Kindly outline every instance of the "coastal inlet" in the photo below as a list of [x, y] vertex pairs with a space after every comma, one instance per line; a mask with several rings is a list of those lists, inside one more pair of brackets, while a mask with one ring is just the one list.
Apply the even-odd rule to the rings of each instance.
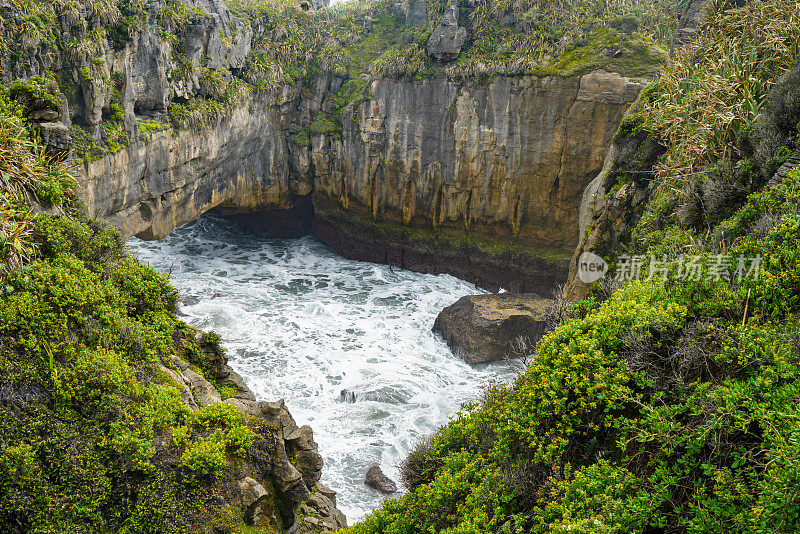
[[179, 317], [191, 325], [221, 333], [231, 366], [242, 375], [259, 400], [285, 399], [297, 423], [311, 425], [325, 463], [321, 482], [337, 491], [338, 506], [352, 523], [380, 504], [385, 496], [364, 485], [364, 477], [371, 465], [377, 462], [389, 477], [399, 482], [398, 465], [417, 441], [431, 434], [459, 410], [462, 403], [476, 400], [490, 383], [510, 380], [515, 371], [508, 362], [470, 366], [454, 355], [431, 330], [437, 313], [463, 296], [480, 292], [475, 286], [447, 275], [426, 275], [375, 264], [345, 260], [311, 237], [289, 240], [257, 238], [243, 233], [231, 222], [208, 215], [177, 229], [161, 241], [128, 240], [129, 252], [164, 273], [180, 292]]

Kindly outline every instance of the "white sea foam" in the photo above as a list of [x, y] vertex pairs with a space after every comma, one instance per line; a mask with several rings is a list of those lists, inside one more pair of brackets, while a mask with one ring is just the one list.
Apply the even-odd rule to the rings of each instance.
[[[442, 340], [430, 331], [438, 311], [462, 296], [478, 292], [475, 286], [447, 275], [425, 275], [385, 266], [342, 259], [323, 244], [309, 237], [293, 240], [260, 239], [244, 235], [226, 221], [208, 216], [177, 229], [161, 241], [147, 242], [131, 238], [127, 248], [139, 259], [170, 275], [170, 281], [180, 292], [180, 314], [187, 323], [221, 333], [232, 367], [240, 373], [260, 400], [284, 399], [298, 424], [311, 424], [325, 463], [322, 481], [337, 491], [338, 505], [352, 523], [380, 504], [383, 497], [363, 484], [364, 475], [372, 462], [379, 462], [387, 476], [399, 480], [397, 465], [418, 440], [428, 435], [457, 412], [462, 403], [475, 400], [489, 382], [508, 379], [512, 372], [505, 363], [471, 367], [452, 355]], [[355, 393], [356, 402], [343, 402], [339, 395], [344, 388]]]

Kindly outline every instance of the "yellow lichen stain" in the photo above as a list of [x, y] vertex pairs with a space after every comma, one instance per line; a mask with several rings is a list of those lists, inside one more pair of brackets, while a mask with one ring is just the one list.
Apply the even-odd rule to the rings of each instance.
[[406, 184], [404, 197], [402, 203], [402, 221], [405, 226], [409, 226], [413, 217], [415, 210], [415, 199], [414, 180], [408, 180]]
[[340, 181], [339, 202], [342, 207], [346, 209], [349, 207], [349, 201], [345, 179], [344, 181], [343, 177]]

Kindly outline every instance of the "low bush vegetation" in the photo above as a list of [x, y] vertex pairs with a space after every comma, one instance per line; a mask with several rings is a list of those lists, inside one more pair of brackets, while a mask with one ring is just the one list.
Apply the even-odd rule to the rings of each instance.
[[216, 343], [219, 337], [209, 333], [198, 340], [181, 334], [189, 328], [174, 317], [177, 295], [164, 276], [130, 258], [124, 251], [119, 232], [81, 216], [75, 196], [76, 181], [63, 162], [48, 156], [23, 117], [25, 111], [3, 88], [0, 92], [0, 291], [3, 303], [0, 309], [0, 523], [2, 532], [183, 532], [217, 522], [223, 511], [208, 498], [210, 486], [232, 458], [246, 454], [258, 436], [234, 406], [216, 404], [192, 413], [181, 399], [180, 390], [171, 380], [160, 378], [159, 363], [180, 352], [191, 350], [201, 353], [208, 348], [197, 343]]

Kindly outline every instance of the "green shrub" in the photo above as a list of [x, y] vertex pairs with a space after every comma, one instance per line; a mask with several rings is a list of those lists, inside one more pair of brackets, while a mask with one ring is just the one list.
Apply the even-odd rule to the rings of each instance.
[[[45, 155], [40, 139], [30, 135], [20, 107], [0, 88], [0, 273], [3, 304], [0, 308], [0, 386], [4, 397], [0, 429], [0, 524], [24, 532], [185, 532], [187, 524], [214, 524], [222, 512], [207, 501], [211, 483], [227, 463], [228, 455], [244, 454], [257, 435], [243, 424], [243, 415], [230, 405], [204, 408], [197, 416], [182, 402], [180, 389], [160, 368], [161, 363], [182, 352], [185, 332], [197, 333], [174, 317], [177, 294], [163, 275], [127, 256], [119, 231], [83, 216], [74, 195], [75, 179], [64, 164]], [[218, 351], [219, 336], [211, 333], [189, 343], [198, 350], [198, 342]], [[30, 200], [58, 203], [57, 216], [31, 206]], [[173, 447], [184, 447], [179, 466], [168, 461]], [[121, 108], [115, 100], [109, 121], [120, 120]], [[188, 488], [182, 481], [195, 481]]]
[[224, 385], [217, 388], [223, 401], [236, 396], [239, 392], [239, 388], [234, 385]]
[[307, 129], [303, 129], [294, 136], [292, 139], [295, 145], [309, 147], [311, 144], [310, 140]]
[[172, 442], [175, 447], [180, 448], [184, 448], [189, 442], [191, 431], [188, 427], [183, 426], [181, 427], [176, 427], [172, 429]]
[[188, 445], [181, 457], [181, 465], [188, 470], [187, 479], [190, 482], [196, 482], [202, 478], [214, 478], [220, 475], [222, 471], [227, 465], [227, 460], [225, 452], [224, 442], [213, 436], [201, 439]]
[[313, 122], [309, 126], [308, 128], [311, 134], [316, 135], [330, 134], [341, 133], [342, 129], [332, 118], [323, 113], [318, 113], [315, 117]]
[[402, 462], [400, 466], [401, 479], [403, 484], [407, 489], [412, 490], [422, 484], [430, 482], [433, 475], [442, 465], [434, 458], [430, 458], [430, 450], [433, 439], [429, 437], [418, 442]]
[[226, 403], [213, 403], [199, 409], [193, 413], [193, 422], [198, 425], [206, 429], [211, 429], [215, 428], [228, 429], [235, 427], [242, 421], [242, 415], [237, 408], [230, 404]]
[[8, 89], [8, 94], [10, 98], [19, 102], [25, 107], [26, 114], [41, 110], [48, 109], [60, 112], [62, 107], [59, 95], [59, 89], [57, 84], [51, 75], [44, 77], [36, 75], [26, 80], [17, 79], [12, 82]]
[[255, 432], [248, 427], [243, 425], [239, 425], [231, 428], [226, 432], [224, 440], [225, 442], [225, 446], [235, 454], [242, 455], [251, 447], [256, 437]]

